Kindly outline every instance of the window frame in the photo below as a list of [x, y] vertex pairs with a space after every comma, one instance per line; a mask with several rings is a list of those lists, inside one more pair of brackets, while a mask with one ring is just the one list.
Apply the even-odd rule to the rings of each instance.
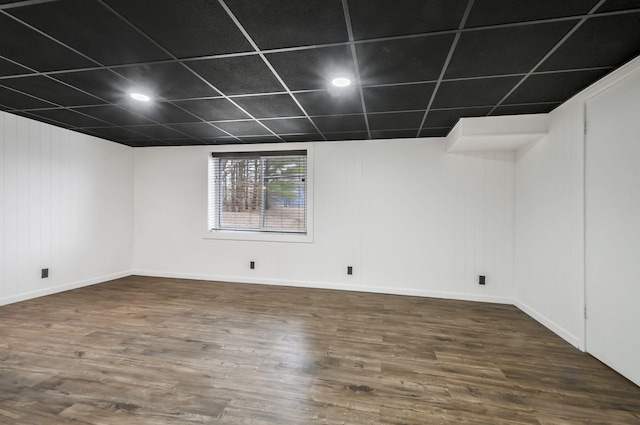
[[[278, 144], [260, 144], [248, 146], [228, 145], [207, 149], [207, 179], [206, 186], [207, 190], [206, 215], [206, 233], [204, 239], [221, 240], [237, 240], [306, 243], [313, 243], [313, 145], [309, 143], [289, 143], [285, 146]], [[244, 154], [267, 152], [280, 154], [284, 156], [301, 151], [306, 151], [307, 165], [306, 188], [306, 233], [267, 231], [223, 229], [209, 229], [211, 209], [215, 204], [212, 200], [213, 193], [211, 186], [212, 179], [211, 172], [215, 154], [231, 154], [235, 153]]]

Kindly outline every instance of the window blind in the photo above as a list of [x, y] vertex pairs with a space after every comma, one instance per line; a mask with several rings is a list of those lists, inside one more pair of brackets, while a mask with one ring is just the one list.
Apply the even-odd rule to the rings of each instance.
[[269, 232], [307, 233], [307, 160], [306, 151], [284, 151], [270, 152], [213, 153], [210, 160], [209, 181], [209, 227], [213, 230], [254, 231]]

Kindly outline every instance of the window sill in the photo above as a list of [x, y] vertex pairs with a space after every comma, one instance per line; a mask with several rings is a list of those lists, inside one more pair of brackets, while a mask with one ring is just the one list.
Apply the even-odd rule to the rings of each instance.
[[313, 236], [309, 233], [305, 234], [287, 233], [239, 231], [213, 230], [207, 233], [204, 237], [204, 239], [215, 240], [239, 240], [252, 241], [275, 242], [298, 243], [313, 243]]

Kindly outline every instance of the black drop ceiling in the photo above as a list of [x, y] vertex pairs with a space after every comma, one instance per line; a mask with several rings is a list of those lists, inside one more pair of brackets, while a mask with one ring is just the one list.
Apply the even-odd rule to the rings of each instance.
[[[597, 80], [640, 54], [640, 0], [349, 0], [38, 0], [16, 1], [0, 0], [0, 110], [136, 147], [153, 146], [433, 137], [446, 135], [459, 118], [548, 112]], [[348, 76], [355, 84], [342, 90], [329, 85], [335, 76]], [[133, 91], [150, 93], [153, 101], [145, 105], [128, 97]]]

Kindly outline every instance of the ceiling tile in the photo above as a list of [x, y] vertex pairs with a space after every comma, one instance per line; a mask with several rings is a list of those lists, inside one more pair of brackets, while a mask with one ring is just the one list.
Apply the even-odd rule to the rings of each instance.
[[302, 90], [325, 89], [329, 87], [330, 81], [339, 76], [343, 76], [355, 81], [355, 67], [349, 46], [326, 47], [275, 53], [265, 55], [290, 90]]
[[[445, 135], [460, 117], [548, 112], [585, 87], [640, 53], [640, 0], [531, 0], [523, 3], [510, 0], [405, 0], [396, 3], [385, 0], [218, 0], [194, 0], [179, 2], [168, 0], [45, 0], [31, 0], [3, 6], [0, 15], [0, 109], [62, 127], [68, 127], [131, 146], [156, 146], [326, 140], [351, 140]], [[338, 76], [352, 78], [352, 86], [336, 89], [329, 81]], [[129, 95], [133, 91], [151, 94], [153, 102], [135, 102]], [[245, 35], [250, 36], [264, 52], [256, 52]], [[464, 13], [471, 12], [464, 28], [458, 30]], [[550, 52], [554, 53], [536, 70], [536, 65]], [[586, 15], [598, 4], [604, 4], [594, 15]], [[350, 24], [355, 41], [350, 42], [347, 30]]]
[[533, 103], [563, 101], [569, 98], [588, 85], [603, 76], [608, 71], [598, 70], [582, 71], [562, 72], [543, 74], [534, 74], [529, 77], [505, 100], [504, 104], [512, 104]]
[[[72, 131], [78, 133], [88, 135], [94, 137], [96, 137], [103, 138], [107, 140], [111, 140], [111, 139], [109, 139], [104, 136], [99, 135], [96, 133], [90, 130], [82, 128], [76, 128], [70, 131]], [[116, 140], [112, 140], [113, 141], [119, 143], [125, 143], [123, 142], [117, 142]]]
[[261, 49], [271, 49], [285, 47], [320, 44], [348, 41], [343, 8], [341, 0], [263, 0], [257, 1], [235, 0], [227, 0], [227, 4], [251, 37]]
[[466, 28], [529, 21], [586, 14], [599, 0], [564, 0], [560, 1], [538, 0], [517, 1], [509, 0], [475, 0], [474, 4], [466, 24]]
[[[37, 99], [31, 96], [25, 95], [9, 89], [8, 88], [0, 87], [0, 103], [10, 108], [21, 109], [44, 108], [56, 106], [52, 104], [52, 103]], [[3, 80], [0, 80], [0, 84], [2, 84]]]
[[[151, 147], [164, 146], [171, 145], [166, 141], [164, 141], [149, 139], [145, 140], [135, 140], [127, 141], [127, 145], [135, 148], [138, 147]], [[180, 142], [184, 142], [184, 140], [180, 140]]]
[[266, 120], [260, 121], [274, 132], [278, 134], [286, 134], [309, 133], [316, 133], [317, 131], [311, 122], [306, 118], [294, 118], [290, 119], [280, 119]]
[[233, 98], [234, 102], [236, 103], [255, 118], [290, 117], [303, 116], [302, 112], [290, 95], [286, 94], [280, 94], [276, 95], [270, 95]]
[[407, 138], [415, 138], [417, 133], [417, 129], [410, 129], [408, 130], [372, 130], [371, 134], [373, 139], [386, 139]]
[[62, 128], [69, 129], [73, 128], [73, 126], [68, 124], [63, 123], [43, 116], [37, 115], [31, 112], [19, 111], [14, 111], [13, 114], [17, 115], [34, 120]]
[[91, 105], [104, 104], [105, 102], [94, 97], [74, 89], [54, 80], [44, 76], [28, 76], [19, 78], [1, 80], [0, 84], [31, 95], [64, 106], [70, 106]]
[[361, 78], [363, 85], [430, 81], [437, 80], [448, 54], [454, 38], [452, 34], [422, 37], [408, 39], [383, 41], [360, 44], [356, 46]]
[[426, 83], [424, 84], [415, 84], [394, 86], [374, 87], [369, 87], [363, 89], [367, 112], [375, 112], [421, 110], [427, 109], [435, 84], [433, 83]]
[[631, 14], [589, 18], [586, 22], [545, 61], [539, 69], [540, 71], [612, 66], [620, 66], [640, 53], [640, 12]]
[[[368, 120], [371, 130], [385, 130], [408, 129], [419, 129], [424, 114], [421, 110], [420, 112], [385, 113], [368, 114]], [[414, 131], [415, 136], [416, 131]]]
[[193, 137], [198, 138], [210, 138], [215, 137], [226, 136], [226, 133], [217, 128], [213, 124], [208, 123], [199, 122], [201, 123], [191, 123], [175, 124], [168, 126], [171, 128]]
[[492, 116], [505, 115], [535, 114], [543, 113], [547, 113], [558, 107], [561, 103], [557, 102], [555, 103], [536, 104], [522, 105], [505, 105], [497, 107], [490, 115]]
[[362, 103], [359, 91], [354, 86], [341, 89], [295, 93], [295, 96], [305, 110], [310, 115], [332, 115], [343, 114], [362, 113]]
[[448, 128], [425, 128], [420, 131], [419, 136], [420, 137], [446, 137], [450, 130], [450, 128], [446, 127]]
[[495, 78], [489, 78], [455, 81], [444, 81], [440, 86], [433, 103], [432, 108], [444, 108], [482, 106], [494, 105], [502, 99], [521, 79], [521, 77], [497, 77]]
[[259, 93], [282, 92], [284, 89], [277, 79], [263, 61], [258, 55], [252, 55], [250, 56], [234, 57], [188, 62], [188, 66], [194, 70], [222, 92], [228, 95]]
[[462, 34], [445, 74], [445, 78], [456, 78], [507, 74], [528, 73], [572, 28], [575, 22], [557, 22], [551, 23], [473, 31]]
[[164, 102], [151, 102], [143, 103], [139, 102], [137, 103], [124, 106], [128, 109], [133, 112], [144, 116], [159, 123], [168, 124], [190, 122], [198, 122], [200, 120], [191, 114], [170, 103]]
[[23, 74], [30, 73], [28, 69], [7, 60], [0, 57], [0, 76], [6, 76]]
[[433, 32], [438, 31], [457, 29], [460, 23], [469, 0], [405, 0], [393, 2], [386, 0], [349, 0], [348, 3], [355, 40]]
[[161, 64], [147, 64], [138, 66], [124, 67], [117, 68], [115, 71], [121, 75], [136, 83], [144, 92], [152, 97], [158, 97], [170, 100], [173, 99], [181, 99], [197, 97], [219, 96], [219, 93], [192, 72], [179, 63], [163, 63]]
[[202, 141], [205, 145], [236, 144], [242, 144], [243, 142], [237, 138], [229, 136], [225, 136], [223, 137], [219, 137], [202, 139]]
[[424, 126], [425, 128], [430, 127], [453, 127], [459, 119], [463, 117], [478, 117], [487, 115], [491, 111], [492, 107], [483, 107], [481, 108], [448, 109], [444, 110], [430, 110], [425, 121]]
[[70, 127], [94, 127], [110, 125], [103, 121], [66, 109], [52, 109], [50, 110], [46, 110], [32, 111], [31, 113], [36, 116], [52, 120], [65, 124]]
[[598, 13], [614, 11], [626, 10], [635, 9], [640, 9], [640, 0], [607, 0], [606, 3], [597, 10]]
[[365, 131], [355, 131], [351, 132], [341, 132], [329, 133], [325, 134], [325, 138], [329, 141], [333, 141], [356, 140], [364, 140], [369, 139], [369, 134]]
[[103, 106], [97, 106], [91, 107], [75, 108], [76, 111], [116, 125], [135, 125], [152, 124], [152, 121], [139, 115], [130, 112], [116, 106], [108, 105]]
[[325, 139], [318, 133], [310, 133], [306, 134], [301, 134], [283, 135], [280, 137], [286, 142], [305, 142], [318, 141], [322, 141]]
[[265, 128], [257, 122], [252, 120], [242, 121], [225, 122], [215, 123], [216, 126], [229, 133], [235, 136], [253, 136], [270, 135], [271, 133]]
[[87, 131], [101, 137], [108, 139], [108, 140], [121, 141], [142, 140], [147, 138], [147, 137], [136, 132], [126, 129], [119, 127], [107, 127], [103, 128], [86, 128], [82, 131]]
[[342, 132], [363, 131], [367, 131], [365, 120], [363, 115], [345, 115], [343, 116], [325, 116], [312, 118], [319, 130], [324, 133], [327, 132]]
[[98, 2], [91, 2], [84, 0], [66, 0], [48, 3], [40, 3], [29, 6], [9, 9], [8, 12], [65, 44], [101, 63], [108, 65], [158, 60], [170, 58], [167, 54], [106, 8], [102, 7]]
[[39, 71], [50, 71], [95, 66], [96, 64], [56, 42], [17, 22], [8, 16], [0, 14], [0, 55], [11, 59], [21, 64], [35, 69]]
[[194, 139], [169, 139], [165, 140], [161, 141], [166, 145], [171, 146], [195, 146], [202, 145], [206, 144], [202, 141]]
[[185, 135], [180, 133], [177, 131], [167, 127], [160, 125], [149, 125], [145, 126], [139, 126], [127, 127], [126, 129], [142, 134], [145, 136], [155, 139], [181, 139], [185, 138]]
[[95, 70], [65, 73], [60, 73], [53, 75], [54, 78], [107, 101], [119, 103], [129, 100], [129, 93], [142, 91], [143, 89], [125, 78], [107, 69], [98, 69]]
[[277, 137], [275, 136], [246, 136], [241, 138], [242, 142], [245, 143], [253, 144], [258, 143], [278, 143], [282, 141]]
[[221, 98], [217, 98], [215, 99], [205, 99], [178, 101], [173, 102], [176, 105], [196, 115], [206, 121], [219, 121], [226, 120], [247, 119], [249, 116], [227, 99]]
[[217, 1], [203, 0], [189, 0], [187, 8], [183, 1], [167, 0], [105, 0], [109, 5], [177, 57], [182, 58], [247, 51], [252, 51], [251, 45]]

